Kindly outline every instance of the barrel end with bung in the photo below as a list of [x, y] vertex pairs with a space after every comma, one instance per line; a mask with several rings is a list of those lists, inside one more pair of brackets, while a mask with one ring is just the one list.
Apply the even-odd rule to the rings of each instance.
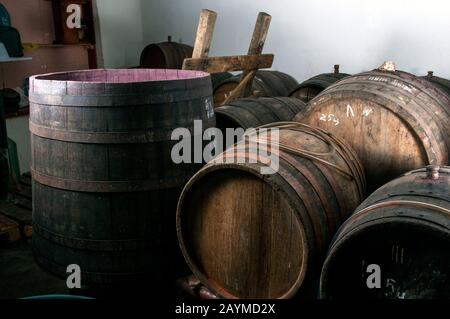
[[398, 70], [389, 62], [378, 69], [347, 77], [330, 86], [317, 96], [295, 117], [295, 121], [322, 128], [346, 141], [357, 153], [364, 167], [370, 191], [374, 190], [390, 180], [408, 171], [431, 164], [442, 165], [448, 164], [450, 145], [450, 119], [449, 96], [436, 88], [427, 80]]
[[[286, 122], [263, 126], [256, 131], [275, 128], [279, 130], [279, 140], [270, 134], [255, 137], [261, 142], [259, 150], [241, 148], [243, 142], [224, 152], [198, 172], [186, 185], [179, 200], [177, 212], [177, 229], [179, 242], [188, 265], [199, 280], [214, 293], [224, 298], [290, 298], [297, 295], [314, 295], [314, 287], [320, 273], [320, 263], [333, 234], [348, 215], [363, 199], [364, 189], [364, 175], [359, 161], [353, 151], [342, 142], [321, 130], [297, 123]], [[257, 153], [264, 154], [276, 144], [279, 148], [279, 167], [271, 174], [263, 174], [260, 168], [268, 166], [268, 157], [259, 158]]]
[[322, 270], [320, 289], [320, 298], [333, 299], [448, 299], [450, 295], [450, 226], [450, 167], [431, 165], [424, 168], [411, 171], [381, 187], [365, 200], [342, 226], [334, 238]]

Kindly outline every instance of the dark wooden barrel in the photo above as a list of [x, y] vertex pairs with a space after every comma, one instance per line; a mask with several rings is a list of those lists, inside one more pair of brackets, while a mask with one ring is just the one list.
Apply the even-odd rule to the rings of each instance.
[[422, 77], [424, 78], [436, 85], [438, 87], [445, 92], [450, 95], [450, 80], [443, 78], [435, 76], [433, 71], [429, 71], [427, 75]]
[[[338, 299], [342, 298], [355, 299], [359, 298], [368, 299], [450, 299], [450, 167], [429, 166], [429, 167], [410, 172], [380, 188], [358, 207], [353, 215], [346, 221], [337, 234], [332, 244], [323, 268], [321, 279], [320, 294], [322, 298]], [[367, 271], [368, 265], [378, 265], [381, 275], [380, 288], [368, 288], [367, 279], [375, 270]], [[373, 284], [375, 280], [369, 279], [369, 283]]]
[[[282, 96], [286, 97], [299, 83], [291, 76], [285, 73], [277, 71], [257, 71], [256, 75], [253, 81], [251, 95], [258, 97], [277, 97]], [[214, 90], [214, 101], [215, 107], [222, 105], [229, 93], [235, 89], [239, 83], [242, 75], [238, 75], [221, 82]]]
[[288, 96], [293, 97], [300, 99], [305, 102], [309, 102], [311, 100], [321, 92], [328, 87], [338, 81], [350, 75], [348, 74], [339, 72], [339, 65], [335, 65], [334, 73], [326, 73], [315, 76], [303, 82], [296, 87]]
[[193, 47], [188, 45], [171, 41], [170, 35], [167, 42], [165, 42], [150, 44], [144, 48], [141, 54], [140, 60], [140, 64], [141, 68], [164, 69], [181, 69], [184, 59], [192, 57]]
[[166, 275], [173, 263], [171, 256], [176, 243], [175, 218], [176, 202], [184, 184], [200, 168], [202, 164], [175, 164], [171, 158], [172, 146], [179, 142], [171, 140], [172, 131], [180, 126], [193, 132], [193, 120], [202, 120], [204, 130], [215, 125], [210, 74], [196, 71], [129, 69], [125, 70], [97, 70], [50, 74], [32, 77], [30, 85], [30, 125], [32, 150], [33, 200], [33, 249], [37, 262], [44, 268], [60, 276], [67, 276], [66, 267], [72, 263], [81, 266], [83, 284], [116, 284], [152, 281], [151, 293], [157, 293], [156, 288], [159, 281], [169, 280]]
[[[240, 148], [243, 142], [221, 154], [201, 170], [189, 181], [180, 198], [177, 213], [177, 224], [178, 238], [184, 255], [191, 269], [200, 281], [216, 295], [227, 298], [288, 298], [298, 294], [303, 296], [314, 295], [315, 285], [318, 281], [321, 263], [330, 240], [337, 228], [363, 199], [364, 187], [363, 170], [354, 152], [338, 139], [319, 129], [296, 123], [275, 123], [279, 131], [279, 141], [273, 133], [264, 134], [259, 128], [260, 135], [254, 137], [261, 147]], [[260, 169], [267, 164], [270, 157], [264, 155], [268, 148], [272, 149], [279, 144], [279, 168], [270, 175]]]
[[356, 151], [364, 166], [370, 191], [374, 190], [388, 181], [408, 171], [431, 164], [444, 165], [448, 163], [450, 146], [450, 119], [449, 96], [425, 79], [400, 71], [390, 71], [384, 68], [347, 77], [329, 87], [314, 99], [296, 116], [295, 121], [320, 127], [345, 140]]
[[222, 72], [218, 73], [214, 73], [210, 74], [211, 77], [213, 90], [215, 90], [217, 87], [219, 85], [224, 81], [228, 79], [233, 77], [233, 74], [232, 74], [228, 72]]
[[267, 124], [278, 122], [290, 121], [294, 116], [304, 108], [305, 103], [297, 99], [285, 97], [264, 97], [260, 98], [247, 98], [235, 100], [227, 105], [215, 108], [217, 127], [223, 131], [227, 128], [236, 128], [241, 127], [245, 129], [258, 127]]

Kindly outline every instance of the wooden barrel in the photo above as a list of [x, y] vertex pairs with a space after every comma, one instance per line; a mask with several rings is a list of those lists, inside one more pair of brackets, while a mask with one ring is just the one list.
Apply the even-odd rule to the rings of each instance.
[[[259, 135], [255, 138], [261, 148], [250, 147], [241, 148], [243, 142], [221, 154], [201, 170], [188, 182], [180, 198], [177, 213], [177, 228], [180, 245], [187, 262], [193, 272], [202, 283], [216, 295], [227, 298], [288, 298], [298, 294], [306, 296], [312, 293], [320, 271], [320, 265], [327, 246], [337, 228], [354, 208], [363, 200], [364, 182], [363, 170], [354, 152], [338, 139], [319, 129], [296, 123], [275, 123], [279, 131], [278, 139], [275, 133], [265, 134], [258, 128]], [[275, 153], [275, 146], [279, 145], [279, 169], [269, 174], [261, 169], [270, 162], [271, 156], [264, 155], [268, 147]]]
[[241, 127], [245, 129], [258, 127], [267, 124], [278, 122], [291, 121], [294, 116], [304, 108], [305, 103], [297, 99], [285, 97], [264, 97], [260, 98], [245, 98], [236, 100], [226, 105], [215, 108], [217, 127], [223, 131], [227, 128], [236, 128]]
[[151, 44], [145, 47], [141, 54], [140, 60], [140, 64], [141, 68], [164, 69], [181, 69], [184, 59], [192, 57], [193, 47], [184, 44], [171, 41], [170, 35], [167, 42], [164, 42]]
[[[277, 71], [257, 71], [252, 86], [252, 96], [261, 97], [259, 96], [268, 97], [273, 97], [286, 96], [299, 84], [296, 80], [288, 74]], [[239, 83], [242, 75], [238, 75], [221, 82], [214, 90], [214, 103], [215, 107], [222, 105], [229, 93], [235, 89]]]
[[320, 127], [345, 140], [356, 151], [364, 166], [370, 192], [388, 181], [410, 170], [423, 167], [429, 164], [444, 165], [448, 163], [450, 146], [450, 119], [449, 96], [426, 80], [404, 72], [384, 69], [379, 69], [348, 77], [329, 87], [314, 99], [295, 117], [296, 121]]
[[200, 168], [202, 164], [175, 164], [171, 158], [172, 146], [179, 142], [170, 140], [174, 128], [183, 127], [193, 132], [193, 120], [202, 120], [204, 129], [215, 126], [215, 121], [212, 103], [211, 81], [207, 73], [192, 71], [137, 69], [123, 70], [97, 70], [50, 74], [32, 77], [30, 85], [30, 125], [32, 149], [33, 199], [33, 250], [38, 263], [55, 274], [65, 277], [67, 265], [74, 264], [81, 266], [83, 284], [117, 284], [137, 282], [167, 280], [164, 274], [170, 269], [172, 245], [176, 243], [175, 219], [176, 201], [185, 182]]
[[429, 71], [427, 75], [422, 77], [424, 78], [436, 85], [438, 87], [445, 92], [450, 95], [450, 80], [435, 76], [433, 71]]
[[[335, 237], [330, 249], [322, 271], [320, 290], [320, 297], [334, 299], [340, 298], [415, 299], [450, 299], [450, 167], [427, 166], [429, 167], [410, 172], [380, 188], [359, 206], [354, 213], [343, 225]], [[368, 268], [371, 264], [378, 266], [381, 280], [377, 289], [370, 289], [367, 283], [374, 284], [376, 280], [368, 277], [376, 271]]]
[[209, 75], [211, 76], [213, 90], [215, 90], [217, 87], [219, 85], [224, 81], [228, 79], [233, 77], [233, 74], [232, 74], [228, 72], [221, 72], [217, 73], [213, 73]]
[[309, 102], [311, 100], [321, 92], [328, 87], [338, 81], [350, 75], [348, 74], [339, 72], [339, 65], [334, 65], [334, 73], [326, 73], [315, 76], [303, 82], [296, 87], [288, 96], [293, 97], [300, 99], [305, 102]]

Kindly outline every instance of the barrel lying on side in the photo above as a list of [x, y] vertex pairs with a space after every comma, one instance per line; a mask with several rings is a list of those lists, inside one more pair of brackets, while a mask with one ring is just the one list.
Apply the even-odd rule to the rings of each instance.
[[404, 72], [383, 68], [347, 77], [329, 87], [314, 99], [295, 117], [295, 121], [320, 127], [345, 140], [356, 151], [364, 166], [370, 191], [374, 190], [381, 185], [405, 172], [431, 164], [444, 165], [448, 163], [450, 146], [450, 119], [449, 96], [426, 80]]
[[221, 72], [217, 73], [212, 73], [210, 74], [212, 83], [213, 90], [214, 90], [223, 82], [233, 77], [233, 74], [228, 72]]
[[448, 94], [450, 95], [450, 80], [444, 78], [438, 77], [433, 74], [433, 71], [429, 71], [427, 76], [424, 76], [422, 77], [426, 79], [437, 86], [442, 90]]
[[343, 73], [339, 73], [339, 65], [335, 65], [335, 69], [334, 73], [326, 73], [315, 76], [303, 82], [297, 86], [294, 90], [289, 93], [289, 96], [297, 98], [305, 102], [309, 102], [311, 100], [321, 92], [328, 87], [338, 81], [350, 75], [349, 74]]
[[141, 68], [164, 69], [181, 69], [184, 59], [192, 57], [193, 47], [188, 45], [171, 41], [171, 37], [169, 37], [167, 42], [165, 42], [150, 44], [144, 48], [141, 54], [140, 60], [140, 64]]
[[167, 279], [165, 275], [173, 262], [171, 254], [176, 237], [174, 226], [177, 199], [185, 182], [199, 169], [201, 165], [176, 165], [171, 158], [171, 148], [177, 142], [170, 139], [173, 128], [184, 127], [193, 130], [193, 119], [202, 120], [204, 129], [215, 126], [210, 78], [207, 73], [192, 71], [132, 69], [128, 70], [97, 70], [50, 74], [32, 77], [30, 84], [30, 125], [32, 148], [33, 201], [33, 248], [36, 259], [44, 268], [60, 276], [66, 277], [66, 267], [71, 264], [80, 265], [84, 284], [142, 283], [144, 279], [154, 280], [154, 284]]
[[[352, 150], [341, 141], [321, 130], [297, 123], [278, 123], [279, 136], [270, 131], [263, 134], [262, 128], [256, 138], [260, 147], [241, 148], [243, 142], [221, 154], [201, 170], [189, 181], [180, 198], [177, 213], [177, 226], [178, 236], [183, 253], [191, 269], [200, 281], [217, 295], [227, 298], [287, 298], [297, 295], [311, 296], [315, 294], [314, 288], [320, 272], [320, 265], [327, 246], [337, 228], [363, 199], [365, 184], [362, 167]], [[262, 170], [268, 163], [275, 170], [271, 176]], [[279, 158], [274, 150], [279, 145]], [[273, 153], [266, 153], [269, 147]], [[279, 168], [273, 167], [277, 161]]]
[[[288, 74], [277, 71], [257, 71], [251, 89], [251, 95], [259, 97], [259, 96], [268, 97], [286, 96], [299, 84], [296, 80]], [[221, 82], [214, 90], [214, 103], [215, 107], [221, 106], [231, 92], [235, 89], [239, 83], [242, 75], [238, 75]]]
[[340, 298], [419, 299], [450, 299], [450, 167], [429, 167], [410, 172], [380, 188], [358, 207], [355, 212], [340, 229], [333, 242], [322, 270], [320, 293], [322, 298], [336, 299]]
[[245, 129], [258, 127], [267, 124], [278, 122], [291, 121], [294, 116], [304, 108], [305, 103], [297, 99], [285, 97], [277, 97], [263, 98], [246, 98], [236, 100], [226, 105], [215, 108], [217, 127], [223, 131], [227, 128], [236, 128], [241, 127]]

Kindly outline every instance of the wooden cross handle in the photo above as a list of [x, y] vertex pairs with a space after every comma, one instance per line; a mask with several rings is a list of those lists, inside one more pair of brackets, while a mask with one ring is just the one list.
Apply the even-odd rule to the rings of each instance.
[[208, 57], [211, 45], [215, 24], [217, 16], [217, 13], [211, 10], [203, 9], [200, 14], [199, 22], [194, 47], [192, 58], [204, 58]]
[[[271, 16], [268, 14], [261, 11], [258, 15], [249, 48], [248, 53], [250, 55], [257, 55], [261, 54], [265, 43], [269, 28], [271, 20]], [[247, 82], [245, 86], [242, 90], [242, 96], [249, 96], [252, 88], [253, 78], [256, 73], [252, 71], [252, 75], [250, 79], [247, 79]], [[241, 81], [247, 77], [250, 74], [251, 70], [244, 70], [244, 71], [241, 77]]]

